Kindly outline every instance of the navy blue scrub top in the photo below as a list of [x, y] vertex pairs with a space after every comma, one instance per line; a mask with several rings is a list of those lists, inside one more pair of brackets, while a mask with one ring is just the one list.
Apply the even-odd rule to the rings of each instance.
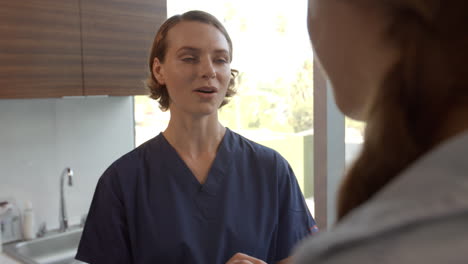
[[273, 150], [253, 142], [227, 129], [205, 183], [201, 185], [172, 146], [166, 140], [162, 133], [122, 157], [112, 164], [99, 179], [88, 215], [76, 258], [89, 263], [178, 263], [223, 264], [238, 252], [245, 253], [270, 263], [274, 263], [289, 256], [296, 243], [316, 230], [315, 223], [308, 210], [294, 174], [286, 160]]

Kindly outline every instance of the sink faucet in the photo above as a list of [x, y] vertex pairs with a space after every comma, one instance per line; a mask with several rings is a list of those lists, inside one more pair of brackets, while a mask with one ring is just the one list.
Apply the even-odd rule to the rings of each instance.
[[67, 230], [68, 228], [68, 218], [66, 210], [65, 198], [64, 193], [64, 180], [66, 176], [68, 180], [68, 186], [72, 186], [73, 184], [73, 170], [67, 166], [61, 175], [60, 180], [60, 198], [59, 219], [59, 232], [63, 232]]

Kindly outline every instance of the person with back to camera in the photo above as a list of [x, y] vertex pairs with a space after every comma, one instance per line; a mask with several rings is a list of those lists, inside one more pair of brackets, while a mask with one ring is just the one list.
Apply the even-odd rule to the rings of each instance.
[[309, 0], [308, 26], [312, 43], [319, 61], [331, 82], [338, 107], [346, 116], [367, 122], [362, 151], [343, 180], [339, 191], [338, 204], [338, 223], [333, 229], [301, 244], [295, 251], [295, 263], [333, 264], [344, 263], [468, 263], [468, 66], [468, 0]]
[[88, 215], [76, 258], [89, 263], [152, 263], [198, 263], [202, 264], [231, 263], [288, 263], [292, 248], [302, 239], [316, 230], [314, 220], [310, 214], [292, 170], [286, 160], [275, 151], [255, 143], [222, 126], [218, 120], [218, 109], [227, 103], [227, 99], [235, 94], [234, 81], [236, 73], [230, 66], [232, 58], [232, 42], [224, 27], [213, 15], [200, 11], [191, 11], [170, 18], [160, 27], [153, 44], [149, 60], [150, 76], [147, 82], [152, 98], [158, 100], [162, 110], [169, 110], [171, 114], [170, 122], [166, 130], [117, 160], [106, 170], [99, 180]]

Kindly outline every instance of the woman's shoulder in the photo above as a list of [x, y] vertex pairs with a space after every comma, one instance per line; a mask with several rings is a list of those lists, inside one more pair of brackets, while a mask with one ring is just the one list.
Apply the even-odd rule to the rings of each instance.
[[261, 144], [255, 141], [237, 133], [230, 130], [230, 134], [225, 143], [226, 149], [231, 153], [234, 158], [243, 162], [251, 162], [257, 164], [262, 164], [262, 167], [267, 167], [272, 169], [281, 170], [287, 170], [289, 166], [288, 161], [277, 151], [271, 148]]
[[464, 227], [468, 221], [468, 166], [466, 155], [459, 155], [467, 152], [468, 135], [466, 134], [444, 143], [418, 160], [364, 204], [352, 211], [335, 226], [331, 231], [322, 233], [306, 242], [297, 249], [298, 263], [373, 263], [377, 262], [392, 263], [463, 263], [460, 258], [464, 252], [459, 245], [468, 245], [468, 229]]
[[[376, 263], [399, 263], [403, 264], [418, 263], [464, 263], [466, 259], [466, 246], [468, 242], [468, 230], [465, 226], [468, 219], [468, 210], [459, 214], [449, 215], [445, 217], [421, 222], [416, 224], [387, 230], [371, 236], [356, 237], [352, 240], [346, 241], [346, 237], [341, 237], [340, 232], [330, 231], [308, 239], [297, 248], [295, 253], [297, 264], [307, 263], [328, 264], [361, 263], [365, 264]], [[347, 226], [351, 231], [353, 226]]]
[[230, 135], [229, 136], [228, 142], [227, 142], [231, 149], [233, 149], [239, 152], [249, 153], [253, 155], [260, 156], [269, 157], [271, 158], [278, 157], [282, 158], [281, 154], [275, 150], [237, 133], [231, 130], [228, 130]]
[[114, 162], [113, 165], [119, 167], [128, 167], [128, 165], [135, 164], [146, 160], [150, 158], [161, 156], [163, 155], [164, 139], [162, 134], [158, 134], [158, 135], [152, 138], [138, 146], [132, 150], [123, 155]]
[[160, 134], [145, 142], [139, 146], [128, 152], [124, 154], [118, 158], [107, 168], [102, 177], [107, 177], [134, 178], [133, 176], [138, 174], [136, 172], [141, 170], [145, 165], [146, 163], [151, 162], [156, 163], [161, 162], [164, 155], [162, 148], [164, 144], [161, 134]]

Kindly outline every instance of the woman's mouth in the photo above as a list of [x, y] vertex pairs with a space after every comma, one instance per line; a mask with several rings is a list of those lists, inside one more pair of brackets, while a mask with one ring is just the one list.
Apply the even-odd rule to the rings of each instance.
[[193, 91], [205, 94], [212, 94], [217, 92], [217, 89], [214, 87], [201, 87], [196, 89]]

